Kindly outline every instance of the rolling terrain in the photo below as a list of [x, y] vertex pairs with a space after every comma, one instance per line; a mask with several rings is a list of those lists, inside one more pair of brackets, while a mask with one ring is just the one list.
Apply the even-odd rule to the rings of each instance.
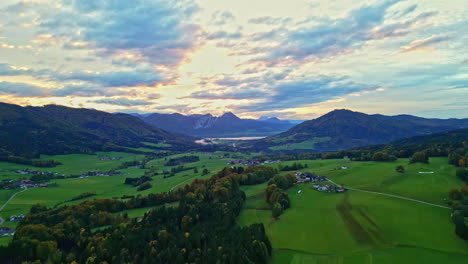
[[[274, 248], [272, 263], [432, 263], [463, 263], [468, 261], [468, 244], [455, 235], [449, 209], [429, 205], [382, 195], [351, 190], [343, 194], [317, 192], [310, 184], [299, 184], [288, 190], [292, 205], [279, 219], [273, 220], [264, 198], [266, 185], [244, 187], [247, 199], [239, 219], [240, 224], [263, 223]], [[444, 199], [448, 194], [447, 189], [463, 184], [454, 174], [455, 167], [447, 165], [447, 158], [431, 158], [430, 164], [417, 164], [407, 165], [408, 159], [401, 159], [396, 162], [385, 163], [373, 162], [348, 162], [343, 160], [303, 161], [309, 165], [309, 171], [324, 175], [336, 182], [341, 183], [345, 186], [366, 190], [398, 195], [446, 206]], [[407, 172], [403, 174], [396, 173], [393, 168], [399, 164], [407, 167]], [[435, 174], [420, 174], [419, 171], [433, 171]], [[344, 164], [348, 166], [346, 170], [337, 169]]]

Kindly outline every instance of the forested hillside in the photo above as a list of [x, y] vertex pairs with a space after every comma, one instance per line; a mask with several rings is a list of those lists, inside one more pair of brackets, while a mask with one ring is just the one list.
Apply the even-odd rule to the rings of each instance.
[[48, 105], [41, 107], [23, 107], [15, 105], [0, 103], [0, 152], [2, 156], [18, 156], [30, 158], [43, 154], [90, 153], [99, 150], [116, 150], [122, 147], [139, 147], [143, 141], [155, 143], [162, 141], [171, 142], [172, 144], [185, 146], [191, 138], [152, 127], [136, 117], [123, 114], [116, 115], [100, 111], [88, 109], [79, 109], [53, 105]]

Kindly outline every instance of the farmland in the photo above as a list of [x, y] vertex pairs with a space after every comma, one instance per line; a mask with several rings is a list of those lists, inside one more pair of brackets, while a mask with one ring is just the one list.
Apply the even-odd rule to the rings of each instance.
[[[165, 166], [165, 162], [171, 158], [176, 158], [189, 154], [179, 154], [149, 161], [146, 167], [155, 167], [158, 174], [152, 178], [152, 188], [138, 192], [136, 187], [124, 184], [125, 178], [130, 177], [141, 177], [144, 173], [145, 169], [135, 167], [119, 170], [122, 174], [114, 176], [98, 176], [82, 178], [53, 179], [48, 182], [58, 185], [45, 188], [33, 188], [19, 194], [0, 212], [0, 216], [6, 220], [11, 216], [27, 213], [32, 205], [41, 204], [50, 207], [61, 204], [78, 204], [86, 199], [63, 203], [85, 192], [93, 192], [97, 194], [87, 199], [95, 199], [121, 197], [125, 195], [134, 195], [164, 192], [187, 184], [196, 178], [207, 178], [224, 167], [229, 155], [242, 155], [238, 153], [215, 152], [217, 153], [193, 153], [189, 155], [198, 155], [201, 160], [185, 165], [189, 167], [197, 167], [199, 173], [195, 174], [193, 170], [181, 171], [170, 177], [164, 178], [163, 171], [172, 168]], [[59, 161], [63, 164], [53, 168], [32, 168], [41, 171], [50, 171], [72, 175], [85, 174], [89, 171], [104, 172], [116, 168], [124, 162], [142, 160], [145, 156], [136, 154], [116, 152], [100, 152], [95, 155], [74, 154], [51, 156], [42, 156], [41, 159], [53, 159]], [[18, 179], [27, 177], [30, 175], [22, 175], [12, 171], [30, 168], [31, 166], [0, 162], [0, 179]], [[0, 190], [0, 205], [4, 204], [18, 189], [13, 190]], [[142, 215], [149, 209], [139, 209], [134, 212], [128, 212], [130, 216]], [[122, 157], [114, 160], [100, 160], [99, 157]], [[11, 238], [0, 238], [0, 243], [6, 244]], [[6, 221], [4, 227], [8, 222], [13, 229], [17, 224]], [[201, 175], [204, 168], [209, 172], [205, 175]]]
[[[274, 249], [272, 263], [406, 263], [410, 262], [425, 263], [462, 263], [468, 261], [468, 244], [454, 234], [454, 226], [450, 219], [450, 210], [386, 196], [350, 190], [344, 194], [321, 193], [314, 190], [310, 184], [300, 184], [288, 190], [292, 206], [277, 220], [271, 219], [271, 211], [263, 209], [267, 205], [264, 201], [264, 188], [250, 186], [246, 188], [247, 200], [238, 221], [243, 225], [258, 222], [263, 222]], [[364, 162], [351, 162], [346, 164], [347, 170], [331, 169], [318, 173], [347, 186], [392, 194], [396, 194], [438, 204], [444, 205], [443, 198], [447, 196], [447, 189], [461, 185], [454, 175], [452, 167], [447, 165], [447, 160], [443, 158], [433, 158], [429, 165], [413, 164], [408, 166], [408, 161], [403, 159], [390, 163]], [[403, 174], [396, 173], [394, 169], [397, 164], [404, 164], [408, 171]], [[314, 164], [322, 161], [311, 161], [308, 171], [314, 170]], [[419, 174], [420, 171], [433, 171], [433, 174]], [[344, 162], [335, 160], [336, 164]]]
[[[313, 189], [311, 184], [300, 184], [288, 190], [292, 206], [277, 220], [272, 219], [270, 209], [263, 196], [267, 183], [242, 187], [248, 196], [238, 221], [242, 225], [263, 222], [274, 249], [272, 263], [395, 263], [410, 260], [422, 260], [426, 263], [457, 263], [468, 261], [468, 245], [454, 234], [449, 210], [390, 197], [351, 190], [344, 194], [320, 193]], [[76, 204], [88, 199], [109, 198], [163, 192], [188, 184], [195, 178], [207, 178], [227, 165], [226, 161], [234, 157], [248, 158], [252, 156], [238, 153], [219, 152], [215, 153], [182, 153], [149, 161], [145, 166], [159, 173], [152, 178], [152, 188], [138, 192], [134, 186], [123, 184], [126, 177], [141, 177], [146, 169], [134, 167], [119, 170], [122, 174], [117, 176], [58, 179], [49, 181], [58, 185], [45, 188], [33, 188], [17, 195], [0, 213], [3, 218], [28, 212], [31, 205], [39, 203], [50, 207], [59, 204]], [[408, 164], [407, 158], [392, 162], [351, 162], [347, 160], [305, 160], [280, 162], [284, 166], [297, 162], [308, 165], [302, 170], [325, 176], [345, 186], [364, 190], [398, 195], [444, 206], [448, 190], [462, 184], [454, 175], [454, 167], [447, 165], [447, 158], [431, 158], [429, 164]], [[144, 155], [112, 152], [93, 155], [78, 154], [40, 157], [59, 161], [63, 164], [54, 168], [38, 169], [76, 175], [90, 171], [108, 171], [127, 161], [143, 160]], [[164, 164], [170, 159], [179, 158], [188, 155], [197, 155], [200, 161], [184, 164], [189, 168], [197, 167], [197, 173], [192, 169], [179, 172], [170, 177], [164, 177], [163, 171], [171, 169]], [[29, 166], [6, 163], [0, 163], [0, 178], [16, 179], [25, 176], [17, 174], [11, 170], [24, 169]], [[154, 207], [122, 211], [131, 217], [138, 217]], [[85, 192], [96, 192], [95, 196], [70, 202], [62, 203]], [[17, 190], [0, 190], [0, 200], [2, 204]], [[394, 168], [398, 165], [404, 165], [406, 173], [397, 173]], [[123, 157], [117, 160], [100, 160], [99, 157]], [[17, 224], [7, 221], [2, 225], [14, 228]], [[11, 238], [0, 238], [0, 244], [6, 244]], [[207, 169], [208, 173], [203, 176], [202, 169]], [[278, 167], [277, 163], [268, 166]]]

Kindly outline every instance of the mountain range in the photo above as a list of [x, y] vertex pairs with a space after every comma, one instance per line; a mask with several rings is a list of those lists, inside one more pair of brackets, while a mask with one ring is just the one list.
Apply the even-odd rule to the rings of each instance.
[[286, 120], [281, 120], [275, 117], [269, 118], [264, 118], [256, 120], [252, 119], [241, 119], [229, 111], [218, 117], [210, 114], [206, 114], [184, 115], [176, 113], [172, 114], [166, 114], [156, 113], [148, 115], [137, 115], [145, 122], [158, 128], [173, 132], [199, 137], [236, 137], [259, 136], [265, 136], [272, 135], [283, 132], [294, 126], [294, 124]]
[[468, 119], [430, 119], [407, 115], [387, 116], [378, 114], [372, 115], [343, 109], [330, 112], [316, 119], [306, 121], [280, 134], [251, 142], [245, 143], [258, 150], [293, 152], [303, 151], [334, 151], [370, 145], [386, 143], [400, 139], [409, 137], [433, 134], [439, 132], [463, 128], [468, 128]]
[[143, 142], [157, 143], [162, 141], [167, 142], [175, 146], [185, 147], [195, 140], [188, 136], [165, 131], [154, 127], [133, 116], [124, 114], [112, 114], [96, 110], [71, 108], [63, 106], [51, 105], [40, 107], [23, 107], [16, 105], [0, 103], [0, 153], [14, 156], [31, 157], [36, 157], [40, 154], [93, 153], [93, 151], [106, 150], [116, 150], [123, 147], [141, 147]]

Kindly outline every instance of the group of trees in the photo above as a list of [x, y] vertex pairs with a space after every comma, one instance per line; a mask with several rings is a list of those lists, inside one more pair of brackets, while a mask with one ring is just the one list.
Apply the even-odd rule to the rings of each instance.
[[54, 160], [43, 160], [26, 158], [26, 157], [12, 155], [11, 153], [0, 150], [0, 161], [2, 161], [20, 164], [26, 165], [30, 165], [36, 167], [45, 167], [43, 168], [50, 167], [54, 167], [63, 164], [58, 161]]
[[271, 207], [272, 211], [272, 216], [275, 218], [279, 217], [286, 209], [290, 207], [290, 200], [288, 194], [285, 190], [295, 184], [297, 180], [294, 174], [290, 173], [284, 176], [278, 175], [274, 176], [269, 182], [265, 192], [266, 194], [266, 200]]
[[172, 158], [167, 161], [165, 165], [168, 166], [175, 166], [182, 165], [186, 163], [190, 163], [200, 161], [199, 156], [195, 156], [191, 155], [193, 156], [184, 156], [176, 158]]
[[[262, 224], [256, 224], [242, 228], [236, 225], [236, 218], [241, 210], [245, 197], [239, 186], [246, 173], [264, 174], [265, 168], [249, 168], [241, 172], [227, 167], [207, 180], [196, 180], [175, 192], [152, 194], [125, 199], [103, 199], [84, 202], [78, 205], [64, 206], [49, 209], [42, 206], [34, 206], [18, 227], [12, 242], [7, 247], [0, 247], [0, 263], [17, 263], [39, 261], [43, 263], [267, 263], [272, 251], [271, 245], [266, 235]], [[179, 200], [179, 207], [163, 207], [147, 212], [141, 220], [133, 219], [115, 213], [125, 210], [164, 204]]]
[[424, 151], [419, 151], [421, 152], [417, 152], [412, 155], [410, 161], [408, 162], [413, 163], [429, 163], [429, 154]]
[[377, 151], [379, 152], [375, 152], [372, 156], [372, 160], [375, 161], [386, 162], [391, 161], [389, 162], [394, 161], [397, 159], [396, 156], [392, 155], [385, 151]]
[[145, 176], [137, 177], [138, 178], [127, 177], [124, 182], [124, 184], [126, 184], [134, 186], [138, 186], [146, 182], [148, 182], [152, 180], [152, 178], [144, 175]]
[[304, 168], [308, 168], [308, 166], [307, 164], [303, 164], [295, 162], [293, 164], [289, 165], [279, 165], [278, 168], [279, 171], [294, 171], [304, 169]]
[[468, 185], [463, 185], [460, 189], [454, 188], [450, 190], [449, 195], [451, 202], [453, 212], [452, 213], [452, 220], [455, 225], [455, 233], [461, 238], [468, 241]]

